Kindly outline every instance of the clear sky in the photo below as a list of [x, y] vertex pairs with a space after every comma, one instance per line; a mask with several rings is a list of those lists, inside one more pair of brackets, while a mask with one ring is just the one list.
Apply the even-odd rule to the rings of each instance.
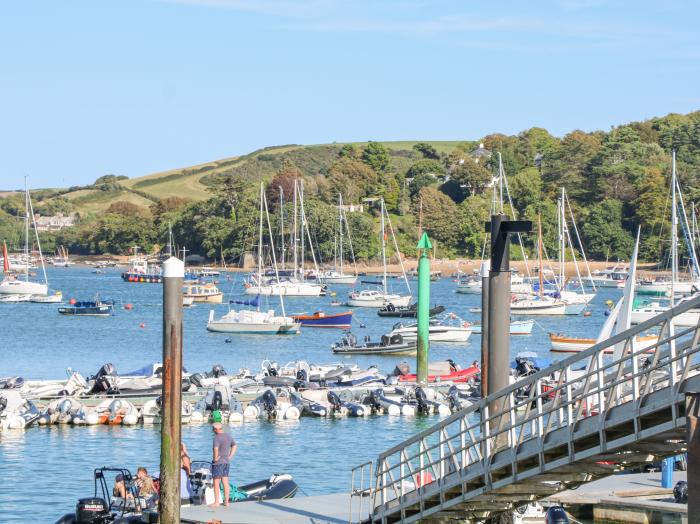
[[559, 135], [576, 128], [591, 130], [649, 117], [700, 109], [700, 2], [688, 1], [539, 0], [535, 1], [343, 0], [14, 0], [0, 3], [0, 188], [19, 188], [26, 173], [33, 187], [85, 185], [103, 174], [136, 176], [248, 152], [263, 146], [295, 143], [308, 144], [350, 140], [475, 139], [492, 132], [514, 133], [539, 125]]

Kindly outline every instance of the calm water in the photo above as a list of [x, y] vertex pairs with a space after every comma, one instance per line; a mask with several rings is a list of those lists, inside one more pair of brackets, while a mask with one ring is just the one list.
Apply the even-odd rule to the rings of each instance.
[[[161, 359], [161, 314], [162, 289], [161, 285], [123, 283], [117, 269], [98, 276], [83, 268], [49, 269], [50, 286], [63, 292], [65, 298], [90, 299], [99, 291], [101, 297], [115, 299], [118, 304], [114, 318], [72, 318], [59, 316], [54, 305], [30, 304], [0, 305], [0, 376], [20, 375], [26, 378], [63, 378], [69, 366], [87, 376], [109, 361], [122, 373]], [[17, 522], [28, 517], [37, 522], [52, 522], [61, 514], [72, 511], [77, 497], [92, 494], [92, 469], [105, 465], [158, 469], [159, 434], [156, 428], [132, 427], [52, 427], [0, 433], [0, 522]], [[233, 481], [241, 484], [281, 472], [292, 473], [304, 494], [319, 494], [350, 489], [350, 467], [375, 458], [378, 453], [435, 422], [438, 418], [415, 418], [371, 417], [364, 419], [328, 419], [306, 418], [293, 422], [249, 422], [230, 428], [240, 447], [233, 464]], [[282, 363], [299, 359], [320, 363], [337, 361], [328, 347], [341, 336], [341, 331], [305, 329], [301, 335], [284, 337], [240, 336], [226, 344], [227, 335], [208, 333], [205, 328], [210, 306], [199, 304], [185, 311], [184, 364], [191, 371], [206, 371], [219, 362], [232, 374], [242, 367], [257, 370], [265, 357]], [[595, 336], [604, 321], [605, 300], [619, 297], [618, 290], [602, 290], [593, 302], [591, 317], [538, 317], [532, 336], [512, 337], [512, 354], [527, 350], [550, 356], [547, 332], [565, 332], [573, 336]], [[440, 303], [466, 320], [480, 320], [467, 309], [479, 306], [480, 296], [454, 294], [455, 283], [447, 278], [433, 284], [431, 302]], [[430, 360], [452, 358], [463, 366], [480, 357], [479, 336], [472, 336], [468, 344], [432, 344]], [[374, 310], [355, 309], [355, 334], [376, 337], [389, 331], [395, 320], [379, 318]], [[208, 426], [183, 426], [183, 436], [193, 458], [207, 459], [211, 452], [211, 432]], [[331, 297], [285, 300], [287, 312], [341, 311], [330, 306]], [[399, 357], [361, 357], [350, 360], [364, 366], [374, 363], [387, 372], [403, 359]], [[221, 277], [219, 286], [228, 298], [242, 294], [241, 276]], [[338, 298], [344, 300], [348, 288], [337, 285]], [[227, 305], [216, 305], [217, 315], [226, 311]], [[278, 299], [271, 299], [268, 306], [279, 309]], [[129, 312], [121, 307], [127, 302], [134, 306]], [[399, 289], [400, 281], [391, 283]]]

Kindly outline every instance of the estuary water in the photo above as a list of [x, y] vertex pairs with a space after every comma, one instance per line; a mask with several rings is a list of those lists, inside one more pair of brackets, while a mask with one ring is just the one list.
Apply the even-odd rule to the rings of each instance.
[[[96, 275], [86, 268], [48, 268], [51, 289], [62, 291], [65, 299], [89, 300], [96, 295], [117, 300], [113, 318], [69, 318], [57, 314], [57, 305], [31, 304], [0, 304], [0, 376], [19, 375], [27, 379], [64, 378], [69, 367], [87, 376], [95, 373], [103, 363], [112, 362], [121, 373], [161, 360], [162, 285], [124, 283], [117, 268]], [[142, 465], [155, 472], [159, 466], [159, 427], [132, 427], [32, 427], [26, 430], [0, 433], [0, 522], [53, 522], [62, 514], [72, 511], [78, 498], [93, 494], [93, 469], [106, 465], [127, 467], [133, 471]], [[350, 490], [350, 468], [375, 458], [382, 451], [437, 422], [439, 418], [374, 416], [361, 419], [339, 419], [303, 418], [298, 421], [253, 421], [231, 426], [230, 431], [239, 444], [238, 452], [232, 463], [232, 482], [243, 485], [281, 471], [292, 474], [300, 487], [301, 494], [319, 494]], [[283, 363], [301, 359], [318, 364], [338, 361], [328, 348], [343, 335], [340, 330], [302, 328], [301, 335], [280, 337], [207, 333], [205, 324], [212, 307], [218, 316], [226, 312], [228, 305], [197, 304], [184, 311], [184, 366], [191, 372], [210, 370], [214, 364], [221, 364], [231, 374], [243, 367], [257, 371], [265, 358]], [[606, 301], [621, 296], [617, 289], [602, 289], [591, 305], [592, 316], [531, 317], [537, 320], [531, 336], [511, 337], [511, 354], [530, 350], [555, 360], [565, 357], [549, 352], [548, 332], [562, 332], [572, 336], [595, 337], [605, 319]], [[431, 285], [431, 303], [442, 304], [465, 320], [480, 321], [480, 315], [468, 310], [480, 306], [480, 296], [455, 294], [456, 284], [447, 277]], [[431, 344], [430, 361], [451, 358], [464, 367], [480, 357], [480, 335], [473, 335], [467, 344]], [[374, 339], [389, 331], [397, 319], [378, 318], [374, 309], [354, 309], [353, 332], [360, 338], [369, 335]], [[183, 437], [194, 460], [208, 460], [211, 454], [211, 431], [208, 425], [183, 425]], [[330, 306], [331, 297], [285, 299], [286, 313], [338, 312], [348, 308]], [[409, 357], [348, 357], [361, 366], [375, 365], [389, 373], [401, 360], [408, 360], [413, 370], [416, 363]], [[219, 276], [219, 287], [225, 294], [225, 300], [242, 296], [243, 275], [233, 274]], [[340, 301], [345, 301], [349, 286], [331, 286]], [[265, 299], [261, 307], [280, 309], [278, 298]], [[398, 278], [390, 283], [397, 292], [406, 290]]]

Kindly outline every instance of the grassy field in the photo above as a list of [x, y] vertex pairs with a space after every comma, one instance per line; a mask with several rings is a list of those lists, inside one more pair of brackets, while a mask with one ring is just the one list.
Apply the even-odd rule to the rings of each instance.
[[[258, 175], [269, 171], [282, 160], [267, 163], [271, 158], [279, 159], [283, 155], [291, 155], [297, 158], [305, 153], [299, 150], [308, 149], [311, 157], [315, 151], [331, 146], [340, 147], [346, 143], [309, 145], [283, 145], [264, 148], [242, 156], [226, 158], [206, 163], [151, 174], [137, 178], [121, 180], [117, 182], [125, 189], [119, 190], [102, 191], [97, 189], [81, 189], [62, 195], [73, 202], [80, 213], [101, 213], [113, 203], [119, 201], [127, 201], [146, 208], [159, 199], [171, 196], [179, 196], [195, 200], [205, 200], [211, 196], [207, 183], [216, 180], [216, 176], [242, 169]], [[416, 143], [423, 142], [430, 144], [440, 153], [450, 153], [461, 141], [391, 141], [381, 143], [392, 151], [411, 150]], [[364, 147], [368, 142], [351, 142], [358, 147]]]

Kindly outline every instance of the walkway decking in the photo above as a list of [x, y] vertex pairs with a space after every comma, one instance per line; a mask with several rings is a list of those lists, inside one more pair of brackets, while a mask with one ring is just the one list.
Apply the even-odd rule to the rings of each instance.
[[223, 524], [257, 524], [261, 523], [276, 524], [347, 524], [350, 510], [350, 494], [331, 494], [318, 496], [298, 497], [290, 499], [235, 503], [228, 507], [211, 508], [206, 506], [190, 506], [181, 508], [181, 523], [206, 523], [219, 521]]

